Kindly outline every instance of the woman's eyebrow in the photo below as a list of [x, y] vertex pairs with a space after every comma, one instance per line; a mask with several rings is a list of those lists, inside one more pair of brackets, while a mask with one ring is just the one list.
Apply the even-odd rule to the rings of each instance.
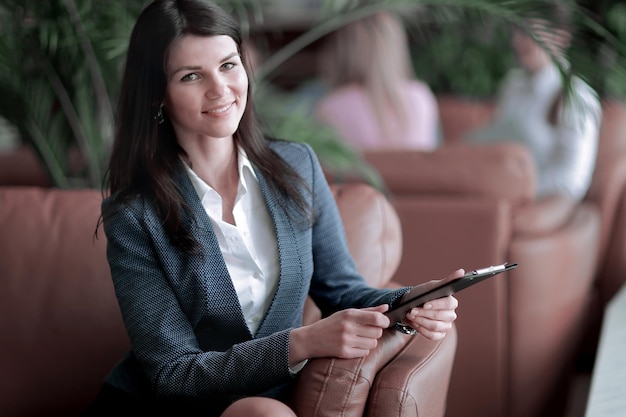
[[239, 53], [235, 51], [235, 52], [232, 53], [223, 58], [220, 62], [222, 62], [222, 63], [236, 56], [239, 56]]

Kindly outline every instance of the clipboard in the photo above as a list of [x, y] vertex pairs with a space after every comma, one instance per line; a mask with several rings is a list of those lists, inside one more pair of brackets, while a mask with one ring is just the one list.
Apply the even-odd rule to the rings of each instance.
[[415, 307], [421, 307], [427, 302], [439, 298], [446, 297], [485, 280], [499, 274], [515, 268], [519, 265], [515, 263], [504, 263], [504, 264], [492, 266], [467, 272], [464, 276], [455, 278], [431, 281], [424, 284], [416, 286], [403, 295], [399, 303], [395, 304], [384, 314], [390, 318], [391, 323], [390, 327], [409, 327], [403, 322], [408, 311]]

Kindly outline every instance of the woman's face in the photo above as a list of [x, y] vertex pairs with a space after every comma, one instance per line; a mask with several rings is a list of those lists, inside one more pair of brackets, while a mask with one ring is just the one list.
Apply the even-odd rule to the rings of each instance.
[[[569, 44], [571, 36], [569, 32], [563, 29], [558, 29], [549, 24], [549, 22], [538, 19], [531, 19], [529, 23], [536, 36], [543, 42], [543, 46], [539, 44], [536, 40], [523, 30], [518, 28], [514, 30], [512, 41], [512, 45], [518, 60], [521, 66], [531, 73], [535, 73], [552, 61], [551, 55], [555, 57], [562, 57]], [[546, 52], [546, 47], [550, 52]]]
[[546, 51], [527, 33], [520, 29], [515, 29], [512, 40], [513, 48], [519, 63], [525, 70], [531, 73], [535, 73], [550, 62], [550, 57]]
[[228, 36], [212, 36], [208, 37], [188, 35], [175, 41], [171, 46], [166, 65], [167, 86], [163, 105], [176, 133], [179, 143], [187, 141], [207, 138], [231, 138], [238, 127], [246, 106], [247, 100], [248, 79], [234, 40]]

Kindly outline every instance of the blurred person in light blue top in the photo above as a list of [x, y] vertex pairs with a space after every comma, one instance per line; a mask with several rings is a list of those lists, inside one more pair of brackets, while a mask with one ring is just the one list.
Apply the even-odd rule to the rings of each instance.
[[564, 2], [551, 6], [554, 21], [538, 19], [528, 19], [526, 29], [514, 28], [512, 43], [519, 65], [508, 73], [501, 85], [494, 119], [485, 128], [472, 132], [467, 140], [477, 143], [487, 143], [503, 140], [510, 140], [520, 142], [527, 146], [535, 161], [537, 172], [537, 199], [557, 195], [567, 195], [574, 203], [584, 198], [590, 185], [595, 166], [601, 117], [601, 106], [596, 92], [579, 77], [571, 75], [571, 90], [566, 94], [563, 87], [563, 78], [556, 63], [559, 62], [566, 71], [571, 70], [564, 53], [570, 44], [572, 34], [569, 22], [569, 9]]

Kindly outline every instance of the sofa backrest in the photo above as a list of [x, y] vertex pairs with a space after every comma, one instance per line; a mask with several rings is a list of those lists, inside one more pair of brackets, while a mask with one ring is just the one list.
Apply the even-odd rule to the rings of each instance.
[[22, 144], [14, 149], [0, 152], [0, 186], [32, 186], [49, 187], [52, 185], [50, 179], [39, 158], [33, 146]]
[[94, 237], [100, 209], [101, 194], [93, 190], [64, 191], [52, 189], [0, 187], [0, 330], [2, 337], [0, 356], [0, 416], [74, 415], [97, 393], [105, 376], [129, 347], [114, 293], [105, 254], [106, 241], [102, 230]]
[[371, 151], [364, 154], [365, 159], [379, 172], [392, 195], [397, 196], [405, 194], [437, 194], [475, 196], [507, 200], [512, 207], [524, 205], [534, 200], [536, 181], [536, 176], [532, 159], [527, 149], [519, 144], [511, 142], [503, 142], [489, 145], [471, 145], [465, 144], [445, 145], [431, 152], [411, 151]]

